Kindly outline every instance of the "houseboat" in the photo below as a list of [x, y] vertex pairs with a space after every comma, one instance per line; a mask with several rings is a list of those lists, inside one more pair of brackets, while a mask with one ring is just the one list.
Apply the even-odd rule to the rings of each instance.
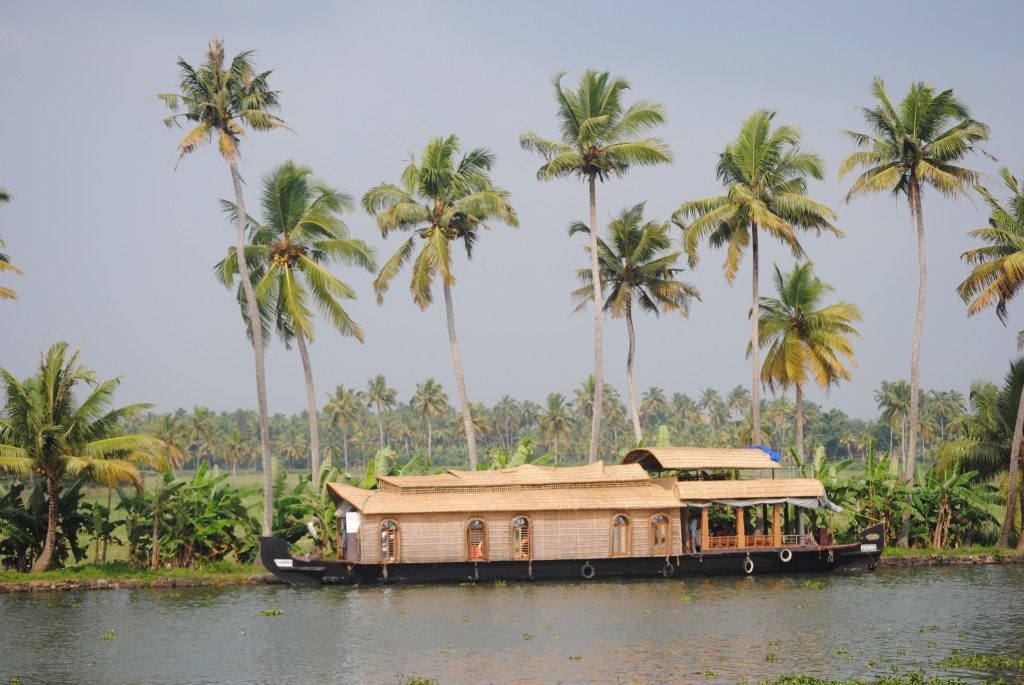
[[873, 568], [884, 548], [884, 529], [878, 524], [863, 530], [854, 544], [832, 544], [826, 529], [807, 530], [805, 510], [841, 509], [829, 501], [822, 483], [810, 478], [780, 477], [780, 458], [766, 448], [725, 449], [677, 447], [632, 449], [618, 465], [594, 464], [575, 467], [543, 467], [529, 464], [504, 470], [474, 471], [451, 470], [433, 475], [380, 477], [374, 491], [335, 482], [327, 485], [336, 507], [333, 558], [293, 555], [286, 540], [261, 537], [261, 560], [268, 570], [293, 585], [456, 582], [640, 576], [739, 575]]

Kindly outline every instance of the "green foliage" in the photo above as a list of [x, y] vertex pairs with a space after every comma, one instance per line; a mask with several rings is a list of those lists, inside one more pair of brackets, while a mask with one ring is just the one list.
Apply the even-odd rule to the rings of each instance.
[[968, 655], [955, 655], [945, 658], [937, 665], [941, 668], [998, 668], [1024, 672], [1024, 656], [1014, 656], [1002, 654], [972, 654]]
[[498, 447], [488, 448], [487, 453], [489, 463], [483, 463], [479, 466], [479, 470], [496, 470], [517, 467], [526, 464], [539, 465], [545, 465], [553, 461], [556, 457], [555, 453], [551, 452], [534, 457], [534, 448], [531, 439], [527, 437], [520, 441], [511, 454]]
[[[29, 492], [25, 483], [13, 482], [6, 493], [0, 494], [0, 567], [26, 573], [42, 551], [47, 531], [48, 509], [45, 484], [42, 479], [36, 479], [34, 486]], [[82, 505], [82, 488], [84, 481], [80, 479], [67, 484], [59, 492], [57, 502], [56, 539], [51, 567], [62, 568], [71, 557], [77, 562], [86, 557], [86, 550], [79, 542], [81, 533], [89, 528], [92, 522], [91, 511]]]
[[204, 461], [192, 478], [173, 480], [168, 474], [154, 492], [129, 495], [119, 492], [120, 501], [117, 508], [123, 512], [129, 561], [134, 565], [143, 566], [148, 565], [153, 556], [154, 529], [156, 533], [157, 563], [165, 567], [189, 567], [222, 561], [232, 556], [243, 563], [248, 561], [255, 555], [258, 526], [245, 501], [255, 496], [255, 491], [239, 489], [226, 482], [229, 476], [209, 467]]
[[315, 499], [312, 495], [311, 477], [303, 476], [289, 489], [286, 483], [286, 472], [275, 468], [273, 492], [274, 509], [272, 535], [292, 543], [296, 542], [308, 533], [306, 523], [311, 519], [315, 509]]

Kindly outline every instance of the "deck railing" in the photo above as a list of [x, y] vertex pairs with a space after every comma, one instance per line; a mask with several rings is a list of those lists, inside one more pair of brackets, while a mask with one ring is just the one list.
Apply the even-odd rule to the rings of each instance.
[[[740, 536], [734, 535], [709, 535], [707, 549], [711, 550], [722, 549], [759, 548], [770, 548], [777, 547], [774, 543], [774, 536], [770, 534], [755, 534], [744, 536], [744, 546], [740, 546]], [[782, 535], [782, 546], [791, 547], [814, 546], [813, 538], [809, 535]]]

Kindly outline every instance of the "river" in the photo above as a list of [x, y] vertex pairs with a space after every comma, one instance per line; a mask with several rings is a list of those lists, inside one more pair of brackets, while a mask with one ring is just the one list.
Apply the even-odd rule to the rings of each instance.
[[867, 574], [613, 582], [606, 581], [466, 586], [358, 587], [296, 590], [284, 586], [132, 590], [0, 595], [0, 682], [40, 683], [159, 684], [337, 683], [404, 684], [410, 677], [435, 678], [443, 685], [479, 685], [487, 683], [756, 683], [762, 678], [798, 672], [843, 679], [918, 668], [975, 681], [999, 676], [1016, 685], [1024, 685], [1024, 675], [1009, 672], [931, 669], [951, 652], [1021, 654], [1024, 649], [1024, 565], [882, 569]]

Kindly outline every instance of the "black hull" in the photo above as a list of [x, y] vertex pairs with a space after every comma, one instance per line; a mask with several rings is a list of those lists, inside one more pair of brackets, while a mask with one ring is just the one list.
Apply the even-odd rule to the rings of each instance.
[[765, 549], [710, 551], [703, 554], [644, 558], [637, 557], [598, 559], [472, 562], [364, 564], [332, 560], [307, 560], [289, 555], [289, 543], [275, 538], [261, 537], [261, 559], [266, 569], [282, 580], [294, 586], [370, 584], [458, 583], [477, 582], [646, 577], [669, 578], [704, 576], [782, 574], [874, 569], [881, 551], [862, 552], [861, 543], [802, 549], [792, 548], [787, 550]]

